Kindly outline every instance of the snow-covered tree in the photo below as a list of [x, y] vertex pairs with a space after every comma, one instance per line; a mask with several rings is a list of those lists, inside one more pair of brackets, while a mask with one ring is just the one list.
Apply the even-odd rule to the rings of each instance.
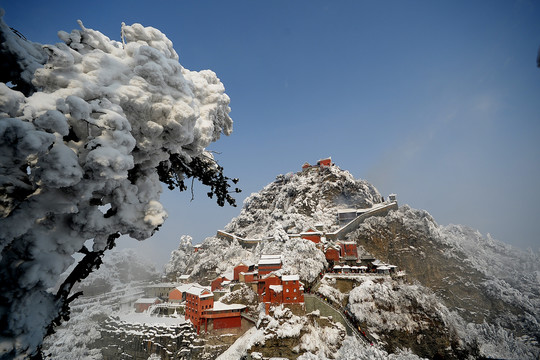
[[[157, 29], [136, 24], [121, 27], [121, 41], [113, 41], [97, 31], [85, 28], [79, 20], [80, 30], [58, 33], [62, 43], [41, 46], [15, 34], [1, 19], [0, 15], [0, 61], [2, 65], [0, 89], [0, 284], [0, 357], [38, 357], [43, 337], [63, 319], [69, 319], [69, 304], [78, 294], [70, 295], [73, 285], [99, 266], [104, 252], [115, 246], [115, 241], [122, 233], [139, 240], [149, 238], [168, 217], [159, 200], [162, 181], [171, 188], [185, 189], [184, 178], [194, 177], [211, 186], [209, 196], [216, 195], [218, 204], [235, 203], [229, 192], [230, 183], [205, 147], [232, 131], [229, 101], [222, 84], [213, 71], [190, 71], [181, 66], [171, 41]], [[56, 292], [52, 291], [61, 274], [75, 261], [72, 255], [78, 252], [84, 255]]]

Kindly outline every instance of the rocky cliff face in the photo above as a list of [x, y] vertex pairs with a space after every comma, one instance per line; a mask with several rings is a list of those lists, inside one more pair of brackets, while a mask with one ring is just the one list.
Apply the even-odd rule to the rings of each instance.
[[409, 281], [416, 281], [434, 292], [445, 306], [459, 315], [457, 330], [462, 332], [461, 336], [470, 342], [472, 333], [475, 337], [472, 342], [477, 342], [481, 351], [488, 356], [492, 350], [506, 358], [527, 358], [537, 353], [540, 339], [540, 301], [539, 286], [540, 262], [537, 254], [527, 254], [463, 226], [439, 226], [427, 212], [404, 206], [385, 217], [370, 218], [348, 237], [376, 257], [407, 270]]

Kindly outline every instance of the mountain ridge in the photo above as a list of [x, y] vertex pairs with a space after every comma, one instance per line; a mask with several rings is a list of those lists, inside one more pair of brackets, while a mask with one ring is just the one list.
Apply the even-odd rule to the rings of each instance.
[[[537, 311], [540, 307], [538, 288], [540, 277], [539, 254], [527, 254], [464, 226], [455, 225], [439, 226], [427, 211], [412, 209], [406, 204], [384, 216], [371, 217], [365, 220], [343, 240], [355, 241], [362, 251], [407, 270], [409, 282], [422, 287], [423, 291], [431, 291], [448, 314], [448, 319], [442, 319], [442, 328], [458, 335], [447, 340], [461, 343], [461, 351], [480, 356], [497, 356], [505, 358], [528, 358], [539, 354], [540, 318]], [[183, 270], [198, 280], [227, 272], [238, 262], [244, 259], [254, 261], [263, 253], [283, 253], [285, 273], [298, 273], [305, 282], [312, 283], [328, 265], [321, 251], [308, 241], [289, 236], [317, 226], [329, 231], [337, 230], [336, 215], [338, 209], [355, 208], [366, 209], [385, 201], [373, 185], [364, 180], [356, 180], [349, 172], [333, 166], [277, 176], [275, 181], [247, 198], [240, 213], [225, 227], [225, 231], [242, 237], [263, 239], [254, 249], [246, 249], [237, 241], [210, 237], [203, 242], [198, 253], [186, 260]], [[390, 339], [399, 338], [421, 357], [445, 354], [442, 350], [438, 353], [422, 352], [405, 330], [395, 330], [378, 334], [391, 354], [399, 344]], [[174, 264], [168, 263], [169, 276], [175, 272]], [[341, 295], [346, 305], [350, 305], [348, 293]], [[423, 330], [414, 336], [429, 337]], [[211, 248], [212, 256], [207, 256]]]

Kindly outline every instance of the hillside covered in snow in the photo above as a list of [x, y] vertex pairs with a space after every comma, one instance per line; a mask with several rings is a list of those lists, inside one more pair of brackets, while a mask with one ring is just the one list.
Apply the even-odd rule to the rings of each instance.
[[231, 242], [217, 237], [209, 237], [202, 243], [199, 251], [193, 255], [192, 244], [185, 241], [181, 242], [178, 249], [172, 252], [171, 260], [166, 266], [167, 275], [188, 273], [195, 277], [205, 277], [214, 271], [217, 275], [231, 270], [239, 262], [246, 259], [255, 262], [261, 254], [282, 253], [284, 258], [284, 268], [294, 273], [300, 273], [302, 279], [313, 281], [327, 263], [323, 255], [312, 242], [300, 239], [291, 239], [289, 234], [297, 234], [310, 228], [321, 225], [329, 231], [337, 229], [336, 216], [338, 209], [355, 208], [369, 208], [382, 202], [383, 198], [374, 186], [363, 180], [355, 179], [348, 171], [344, 171], [335, 165], [319, 170], [312, 170], [276, 176], [276, 180], [257, 193], [251, 194], [245, 201], [240, 214], [225, 227], [226, 231], [244, 238], [263, 239], [257, 247], [248, 250], [236, 241]]
[[[185, 239], [173, 253], [165, 271], [170, 279], [185, 273], [201, 283], [218, 276], [231, 273], [234, 266], [244, 260], [256, 263], [262, 254], [283, 254], [283, 273], [296, 274], [319, 295], [348, 311], [376, 343], [383, 357], [408, 358], [424, 357], [461, 358], [465, 357], [522, 359], [535, 358], [540, 354], [540, 255], [521, 251], [466, 227], [456, 225], [440, 226], [426, 211], [413, 209], [406, 205], [383, 216], [369, 217], [344, 239], [357, 243], [359, 254], [370, 255], [386, 263], [394, 264], [407, 272], [406, 280], [387, 277], [350, 279], [327, 275], [320, 281], [318, 275], [331, 267], [319, 245], [294, 235], [316, 227], [330, 233], [340, 227], [336, 216], [339, 209], [366, 209], [385, 201], [372, 184], [354, 178], [351, 174], [335, 166], [281, 175], [259, 192], [247, 198], [239, 215], [226, 226], [225, 231], [236, 236], [233, 240], [217, 236], [206, 238], [194, 253], [192, 243]], [[378, 358], [374, 351], [345, 349], [352, 339], [342, 337], [330, 346], [343, 349], [338, 353], [305, 348], [296, 355], [303, 359], [350, 358]], [[243, 354], [258, 353], [265, 347], [256, 342], [244, 345]], [[257, 246], [248, 246], [237, 239], [258, 239]], [[301, 342], [292, 342], [298, 347]]]
[[[358, 246], [357, 261], [390, 264], [401, 270], [393, 273], [375, 271], [347, 272], [336, 270], [338, 263], [328, 259], [325, 251], [335, 243], [330, 237], [343, 227], [335, 214], [355, 208], [360, 213], [388, 204], [373, 186], [334, 165], [280, 176], [260, 192], [249, 196], [238, 216], [216, 235], [195, 246], [191, 237], [184, 235], [166, 267], [165, 274], [172, 284], [180, 284], [179, 278], [209, 287], [215, 278], [225, 277], [230, 280], [238, 263], [259, 264], [263, 255], [281, 254], [282, 266], [278, 274], [299, 276], [304, 290], [304, 302], [297, 306], [273, 304], [266, 309], [256, 284], [232, 280], [233, 286], [215, 292], [222, 304], [241, 304], [247, 306], [245, 326], [220, 332], [197, 330], [179, 311], [170, 316], [134, 313], [133, 302], [158, 280], [156, 272], [130, 252], [110, 254], [101, 269], [79, 285], [87, 294], [75, 304], [72, 320], [46, 341], [46, 351], [56, 358], [69, 359], [72, 354], [93, 359], [131, 358], [138, 359], [260, 359], [282, 358], [303, 360], [356, 359], [535, 359], [539, 357], [540, 311], [540, 254], [523, 252], [468, 228], [459, 225], [439, 226], [427, 211], [413, 209], [406, 205], [362, 219], [341, 241]], [[317, 243], [298, 235], [314, 227], [327, 236]]]

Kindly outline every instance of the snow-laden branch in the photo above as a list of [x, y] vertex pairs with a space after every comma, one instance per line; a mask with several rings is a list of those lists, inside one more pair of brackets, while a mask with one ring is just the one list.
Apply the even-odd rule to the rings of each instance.
[[[0, 19], [1, 36], [4, 41], [0, 52], [13, 75], [0, 79], [0, 94], [0, 320], [3, 325], [0, 337], [0, 354], [10, 356], [36, 354], [48, 328], [67, 312], [69, 293], [74, 282], [99, 264], [101, 256], [118, 234], [125, 234], [140, 240], [150, 237], [168, 217], [159, 200], [163, 175], [156, 170], [180, 161], [187, 166], [204, 157], [206, 146], [233, 131], [228, 98], [221, 82], [213, 71], [189, 71], [181, 66], [171, 41], [157, 29], [136, 24], [129, 26], [122, 24], [122, 42], [113, 41], [97, 31], [85, 28], [80, 21], [80, 30], [59, 33], [62, 43], [37, 47], [14, 34]], [[82, 251], [86, 257], [78, 268], [80, 273], [69, 278], [57, 294], [51, 292], [59, 277], [74, 262], [72, 254]], [[205, 160], [208, 166], [188, 175], [200, 178], [207, 169], [215, 172], [215, 162]], [[49, 59], [42, 68], [39, 55], [45, 52]], [[219, 170], [215, 181], [227, 182]], [[17, 86], [13, 89], [6, 85], [9, 80]], [[91, 241], [91, 251], [83, 246]], [[182, 176], [175, 167], [175, 176]], [[24, 93], [14, 90], [24, 88]]]

